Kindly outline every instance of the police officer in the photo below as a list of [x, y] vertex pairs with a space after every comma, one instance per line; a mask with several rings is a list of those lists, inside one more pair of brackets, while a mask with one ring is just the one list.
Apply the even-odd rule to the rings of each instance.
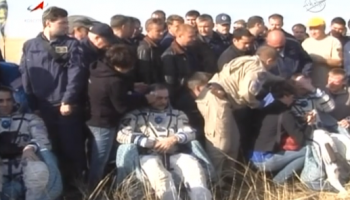
[[216, 20], [216, 31], [219, 35], [226, 49], [228, 47], [232, 44], [233, 35], [230, 33], [231, 23], [231, 17], [228, 15], [224, 13], [217, 15]]
[[21, 59], [20, 68], [22, 75], [23, 85], [28, 98], [31, 109], [42, 117], [48, 129], [54, 152], [57, 156], [61, 165], [63, 178], [71, 178], [69, 179], [63, 179], [69, 183], [73, 183], [72, 179], [79, 177], [85, 168], [85, 155], [82, 129], [83, 127], [83, 121], [81, 105], [84, 101], [82, 93], [86, 83], [82, 60], [82, 50], [78, 41], [74, 38], [67, 36], [68, 28], [67, 11], [58, 7], [49, 7], [43, 14], [43, 32], [39, 33], [38, 36], [25, 42], [23, 46], [23, 54]]
[[227, 155], [237, 160], [239, 146], [240, 136], [233, 113], [234, 110], [247, 106], [251, 108], [255, 108], [259, 107], [259, 102], [255, 97], [259, 92], [264, 82], [273, 75], [268, 72], [269, 68], [275, 64], [278, 54], [276, 50], [267, 46], [263, 46], [258, 49], [256, 56], [244, 56], [236, 59], [227, 64], [223, 70], [215, 74], [209, 82], [209, 85], [216, 85], [221, 87], [226, 94], [224, 99], [221, 95], [209, 92], [210, 87], [201, 91], [196, 100], [197, 106], [204, 119], [205, 123], [204, 129], [206, 140], [206, 146], [207, 152], [215, 167], [220, 175], [235, 164], [226, 157]]

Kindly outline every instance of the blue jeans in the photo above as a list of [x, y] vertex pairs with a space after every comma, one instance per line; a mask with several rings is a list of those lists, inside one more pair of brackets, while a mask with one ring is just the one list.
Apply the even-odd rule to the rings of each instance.
[[105, 168], [109, 160], [110, 153], [115, 140], [116, 132], [116, 128], [104, 128], [89, 126], [89, 128], [92, 134], [91, 135], [91, 156], [89, 174], [89, 189], [93, 190], [98, 184], [101, 180], [102, 180]]
[[46, 103], [45, 105], [44, 103], [40, 105], [40, 112], [42, 119], [43, 119], [48, 130], [49, 137], [52, 144], [52, 152], [57, 156], [59, 163], [62, 176], [64, 182], [66, 187], [74, 182], [74, 180], [82, 178], [83, 172], [86, 168], [86, 157], [84, 145], [84, 135], [82, 130], [84, 125], [83, 116], [83, 112], [82, 108], [78, 107], [74, 107], [73, 111], [70, 115], [66, 116], [61, 115], [59, 106], [53, 106]]
[[265, 160], [265, 162], [259, 162], [261, 163], [255, 162], [253, 163], [259, 170], [264, 171], [272, 172], [276, 172], [275, 176], [274, 174], [273, 181], [278, 184], [282, 184], [289, 178], [293, 175], [295, 171], [298, 171], [302, 169], [304, 165], [306, 152], [306, 148], [305, 147], [297, 151], [286, 151], [273, 154], [273, 156]]

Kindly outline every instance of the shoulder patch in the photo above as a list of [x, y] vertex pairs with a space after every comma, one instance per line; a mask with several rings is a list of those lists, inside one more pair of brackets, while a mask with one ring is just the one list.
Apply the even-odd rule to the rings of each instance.
[[256, 80], [252, 81], [249, 89], [252, 94], [257, 95], [261, 89], [262, 87], [262, 83], [260, 81]]

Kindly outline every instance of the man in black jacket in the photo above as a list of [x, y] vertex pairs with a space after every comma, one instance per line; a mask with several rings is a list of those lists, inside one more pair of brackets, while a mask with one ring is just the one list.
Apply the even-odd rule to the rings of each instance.
[[249, 49], [253, 36], [249, 31], [249, 30], [242, 28], [238, 28], [240, 29], [236, 29], [233, 33], [233, 44], [228, 47], [221, 55], [218, 60], [218, 68], [220, 72], [224, 65], [228, 63], [232, 60], [238, 57], [246, 55], [250, 55]]
[[177, 109], [182, 110], [186, 109], [182, 107], [187, 105], [189, 94], [186, 87], [186, 82], [190, 76], [191, 77], [194, 72], [198, 71], [202, 71], [200, 68], [200, 64], [196, 56], [193, 51], [189, 48], [195, 40], [196, 34], [195, 30], [192, 26], [185, 24], [181, 24], [176, 34], [176, 38], [171, 45], [162, 55], [162, 64], [164, 76], [165, 81], [169, 87], [170, 96], [171, 104]]
[[177, 30], [179, 25], [184, 23], [184, 19], [181, 16], [177, 15], [171, 15], [167, 18], [166, 23], [167, 27], [167, 31], [166, 33], [160, 42], [160, 45], [164, 52], [171, 44], [173, 41], [175, 37], [175, 34]]
[[146, 23], [146, 27], [147, 34], [145, 38], [141, 41], [137, 49], [137, 53], [138, 61], [136, 69], [136, 78], [138, 82], [142, 82], [149, 85], [154, 83], [158, 83], [163, 82], [164, 78], [162, 72], [162, 64], [161, 57], [162, 51], [161, 47], [157, 44], [163, 37], [164, 30], [163, 32], [164, 23], [162, 19], [156, 18], [149, 18]]
[[111, 17], [110, 25], [117, 39], [116, 40], [118, 44], [124, 44], [132, 46], [134, 46], [134, 45], [130, 39], [132, 36], [134, 32], [133, 19], [130, 17], [122, 15], [115, 15]]
[[139, 42], [143, 40], [145, 36], [146, 35], [142, 34], [143, 28], [142, 28], [140, 20], [138, 18], [132, 17], [134, 30], [132, 37], [131, 35], [131, 40], [133, 44], [138, 45], [139, 45]]

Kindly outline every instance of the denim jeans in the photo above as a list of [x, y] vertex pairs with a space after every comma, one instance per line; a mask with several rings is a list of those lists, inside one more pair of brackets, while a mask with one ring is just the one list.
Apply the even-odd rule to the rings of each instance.
[[289, 178], [293, 175], [295, 171], [298, 171], [302, 169], [304, 165], [306, 152], [306, 148], [304, 146], [303, 148], [297, 151], [286, 151], [277, 153], [263, 162], [258, 163], [257, 161], [253, 163], [259, 170], [263, 171], [272, 172], [276, 172], [276, 173], [273, 178], [273, 181], [278, 184], [282, 184]]
[[89, 189], [92, 190], [96, 187], [103, 177], [104, 171], [106, 166], [108, 162], [112, 147], [114, 143], [115, 139], [116, 132], [116, 128], [104, 128], [89, 126], [89, 128], [91, 132], [91, 154], [89, 174]]

